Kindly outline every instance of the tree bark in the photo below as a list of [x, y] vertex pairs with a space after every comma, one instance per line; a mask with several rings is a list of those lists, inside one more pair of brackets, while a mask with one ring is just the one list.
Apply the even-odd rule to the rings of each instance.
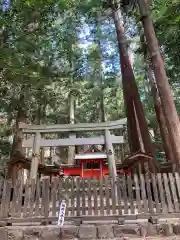
[[36, 114], [36, 124], [39, 125], [41, 124], [42, 112], [42, 106], [40, 102], [38, 105], [38, 108]]
[[[43, 101], [43, 98], [38, 104], [38, 106], [36, 114], [36, 124], [38, 125], [42, 124], [42, 120], [44, 115], [45, 109], [46, 107]], [[45, 150], [42, 146], [40, 149], [39, 159], [39, 163], [43, 165], [45, 165]]]
[[148, 12], [148, 8], [147, 3], [143, 0], [139, 0], [139, 5], [140, 11], [142, 18], [141, 18], [143, 26], [149, 52], [151, 57], [152, 65], [155, 77], [156, 82], [160, 97], [162, 105], [163, 113], [165, 118], [168, 131], [173, 151], [175, 157], [174, 162], [180, 164], [180, 124], [178, 115], [176, 109], [172, 93], [170, 86], [168, 82], [168, 78], [165, 71], [163, 59], [162, 59], [159, 48], [157, 39], [155, 33], [153, 23], [151, 18]]
[[106, 116], [104, 100], [104, 95], [105, 97], [104, 90], [105, 92], [104, 83], [104, 74], [102, 64], [103, 59], [102, 58], [102, 54], [100, 38], [101, 36], [101, 31], [99, 19], [99, 14], [98, 11], [95, 19], [96, 25], [96, 37], [95, 42], [97, 43], [98, 49], [99, 60], [98, 63], [99, 72], [100, 86], [101, 91], [100, 98], [100, 120], [101, 122], [105, 122], [106, 120]]
[[18, 105], [17, 113], [16, 118], [15, 128], [15, 132], [13, 140], [13, 142], [11, 150], [11, 155], [10, 153], [11, 159], [15, 157], [16, 156], [21, 156], [25, 155], [23, 153], [22, 141], [23, 141], [22, 133], [19, 128], [19, 123], [21, 122], [25, 122], [26, 118], [26, 116], [24, 108], [24, 94], [21, 94], [20, 97]]
[[162, 140], [163, 146], [165, 152], [166, 158], [167, 160], [173, 162], [173, 158], [174, 159], [172, 150], [168, 133], [167, 129], [166, 124], [165, 118], [163, 114], [162, 106], [158, 91], [157, 90], [154, 80], [153, 74], [151, 66], [149, 66], [148, 73], [148, 77], [151, 88], [151, 92], [153, 97], [154, 102], [154, 106], [157, 120], [159, 127]]
[[[126, 38], [124, 34], [124, 29], [121, 22], [121, 13], [119, 9], [113, 8], [113, 16], [116, 29], [117, 36], [120, 56], [120, 60], [122, 79], [123, 86], [124, 100], [126, 108], [127, 121], [128, 127], [128, 137], [131, 153], [135, 153], [140, 150], [144, 149], [145, 153], [149, 154], [153, 156], [155, 155], [154, 149], [151, 140], [145, 116], [141, 102], [135, 79], [130, 61], [128, 54], [128, 49], [127, 42]], [[154, 161], [150, 163], [151, 169], [158, 168], [156, 161], [154, 157]]]
[[100, 113], [101, 117], [100, 120], [101, 118], [101, 122], [105, 122], [106, 120], [105, 106], [104, 101], [104, 88], [102, 85], [101, 89], [102, 93], [101, 91], [100, 102]]
[[[70, 120], [70, 124], [74, 124], [75, 120], [74, 122], [74, 118], [75, 112], [74, 114], [75, 106], [75, 96], [74, 98], [73, 93], [70, 93], [69, 98], [69, 112]], [[73, 164], [74, 160], [75, 148], [75, 146], [69, 146], [68, 153], [68, 164]], [[71, 138], [75, 138], [76, 136], [76, 134], [74, 133], [70, 133], [69, 136]]]
[[[11, 150], [10, 155], [10, 159], [13, 160], [24, 158], [23, 146], [22, 145], [23, 139], [22, 132], [19, 128], [19, 123], [21, 122], [25, 122], [26, 118], [25, 110], [24, 105], [24, 94], [21, 93], [19, 100], [17, 111], [15, 127], [15, 131], [13, 141]], [[12, 161], [12, 164], [9, 164], [8, 167], [7, 177], [12, 179], [13, 182], [20, 177], [24, 171], [22, 168], [21, 171], [17, 170], [19, 165], [15, 164]]]
[[[73, 95], [73, 91], [71, 91], [69, 95], [69, 118], [70, 124], [74, 124], [75, 122], [75, 96]], [[71, 48], [71, 52], [69, 57], [70, 67], [71, 65], [71, 70], [70, 83], [71, 87], [73, 87], [74, 79], [73, 74], [74, 76], [74, 69], [73, 52], [73, 45]], [[69, 146], [68, 153], [68, 164], [73, 164], [74, 162], [75, 148], [75, 146]], [[69, 136], [70, 138], [74, 138], [76, 137], [76, 133], [70, 133]]]
[[[105, 89], [104, 82], [104, 74], [102, 64], [103, 59], [102, 58], [101, 42], [100, 41], [101, 30], [99, 22], [99, 17], [97, 12], [96, 24], [97, 26], [97, 41], [99, 56], [99, 66], [100, 84], [101, 91], [100, 100], [100, 108], [101, 118], [101, 122], [105, 122], [107, 120], [107, 116], [106, 116], [104, 99], [105, 95], [104, 93]], [[117, 174], [115, 157], [114, 150], [111, 138], [111, 135], [109, 130], [105, 130], [104, 132], [105, 140], [105, 144], [103, 147], [103, 151], [106, 151], [108, 162], [109, 175], [112, 179], [114, 181], [116, 180]]]

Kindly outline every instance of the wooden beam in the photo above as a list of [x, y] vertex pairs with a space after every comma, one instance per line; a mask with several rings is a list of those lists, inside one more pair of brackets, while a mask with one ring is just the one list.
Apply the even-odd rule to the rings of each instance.
[[63, 132], [67, 132], [86, 131], [98, 131], [108, 129], [116, 129], [123, 128], [123, 124], [124, 126], [126, 123], [126, 118], [119, 120], [110, 122], [98, 123], [88, 123], [70, 124], [52, 125], [30, 125], [23, 123], [19, 123], [19, 128], [23, 130], [24, 133], [34, 133], [38, 131], [42, 133], [48, 133]]
[[[75, 138], [57, 139], [45, 139], [41, 138], [40, 143], [40, 147], [48, 147], [65, 146], [71, 146], [76, 145], [74, 146], [83, 145], [92, 145], [105, 144], [105, 137], [103, 136], [98, 136], [100, 137], [84, 138]], [[119, 136], [111, 135], [113, 145], [114, 144], [123, 144], [124, 142], [124, 140], [123, 136]], [[23, 141], [23, 147], [31, 148], [33, 145], [33, 138], [34, 140], [33, 136], [32, 138], [26, 140], [25, 138]]]

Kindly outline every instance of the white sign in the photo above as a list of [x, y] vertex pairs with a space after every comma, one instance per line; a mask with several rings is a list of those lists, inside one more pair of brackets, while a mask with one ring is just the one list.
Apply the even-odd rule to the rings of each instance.
[[62, 200], [60, 207], [59, 215], [58, 220], [58, 226], [62, 227], [64, 224], [64, 219], [65, 215], [66, 205], [65, 200]]

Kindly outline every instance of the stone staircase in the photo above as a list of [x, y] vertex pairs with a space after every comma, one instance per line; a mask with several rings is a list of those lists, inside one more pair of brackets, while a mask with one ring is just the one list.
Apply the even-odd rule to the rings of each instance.
[[41, 226], [15, 226], [0, 228], [0, 239], [5, 240], [56, 240], [61, 239], [68, 240], [72, 239], [77, 240], [93, 240], [102, 239], [127, 240], [134, 239], [138, 240], [143, 239], [156, 239], [163, 240], [167, 239], [176, 240], [180, 239], [180, 222], [169, 223], [165, 222], [160, 224], [143, 223], [129, 224], [124, 225], [112, 224], [83, 224], [79, 226], [71, 225], [66, 225], [61, 228], [57, 225]]

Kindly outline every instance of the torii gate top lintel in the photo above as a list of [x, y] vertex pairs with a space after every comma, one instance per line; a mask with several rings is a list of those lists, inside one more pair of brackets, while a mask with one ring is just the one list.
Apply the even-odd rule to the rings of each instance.
[[127, 119], [126, 118], [119, 120], [100, 123], [85, 123], [69, 124], [65, 124], [47, 125], [32, 125], [23, 123], [19, 123], [19, 129], [22, 129], [23, 133], [34, 133], [38, 132], [43, 133], [48, 133], [63, 132], [67, 132], [86, 131], [98, 131], [108, 129], [119, 129], [124, 127], [125, 124], [126, 126]]

